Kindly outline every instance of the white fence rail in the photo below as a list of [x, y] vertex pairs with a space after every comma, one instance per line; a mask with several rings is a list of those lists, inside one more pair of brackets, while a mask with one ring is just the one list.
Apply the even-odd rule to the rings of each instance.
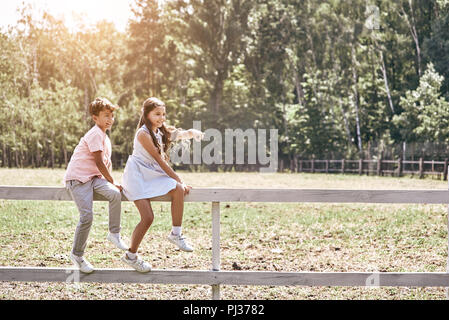
[[[343, 190], [301, 189], [240, 189], [201, 188], [192, 190], [185, 198], [185, 202], [212, 202], [212, 257], [211, 270], [202, 271], [186, 270], [154, 270], [144, 275], [129, 269], [97, 269], [91, 274], [84, 274], [70, 268], [0, 267], [0, 281], [67, 282], [68, 276], [76, 274], [76, 281], [83, 282], [118, 283], [199, 284], [212, 285], [212, 299], [220, 299], [220, 285], [259, 285], [292, 286], [380, 286], [441, 287], [449, 287], [449, 273], [433, 272], [402, 273], [386, 272], [373, 273], [365, 272], [272, 272], [250, 271], [220, 271], [220, 202], [294, 202], [339, 203], [402, 203], [425, 204], [449, 204], [449, 191], [443, 190]], [[71, 201], [71, 197], [65, 188], [47, 187], [0, 186], [0, 199], [13, 200], [38, 200]], [[169, 201], [168, 196], [151, 199], [155, 201]], [[96, 201], [105, 200], [97, 197]]]

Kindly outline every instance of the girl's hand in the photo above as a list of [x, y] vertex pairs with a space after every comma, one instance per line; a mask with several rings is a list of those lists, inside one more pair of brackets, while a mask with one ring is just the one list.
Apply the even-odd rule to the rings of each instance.
[[114, 186], [118, 188], [121, 193], [123, 191], [123, 187], [119, 184], [114, 184]]
[[184, 196], [189, 194], [189, 193], [192, 188], [192, 186], [188, 185], [187, 185], [184, 183], [182, 183], [182, 186], [184, 190]]
[[204, 137], [205, 134], [202, 132], [198, 130], [194, 129], [190, 129], [187, 131], [191, 134], [192, 138], [196, 140], [197, 141], [201, 141]]

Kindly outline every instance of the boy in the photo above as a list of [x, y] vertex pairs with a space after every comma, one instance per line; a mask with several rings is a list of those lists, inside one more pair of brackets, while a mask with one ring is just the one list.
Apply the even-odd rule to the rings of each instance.
[[111, 128], [114, 121], [114, 111], [118, 108], [105, 98], [96, 98], [89, 106], [89, 110], [95, 125], [81, 139], [74, 151], [65, 174], [64, 180], [69, 191], [78, 208], [80, 215], [80, 219], [76, 229], [72, 251], [70, 256], [73, 263], [81, 272], [90, 273], [94, 271], [92, 265], [83, 257], [87, 242], [88, 235], [93, 221], [93, 193], [98, 193], [109, 201], [109, 233], [107, 239], [120, 249], [127, 250], [128, 246], [121, 240], [120, 233], [121, 199], [122, 186], [115, 183], [111, 175], [112, 168], [111, 159], [111, 142], [105, 131]]

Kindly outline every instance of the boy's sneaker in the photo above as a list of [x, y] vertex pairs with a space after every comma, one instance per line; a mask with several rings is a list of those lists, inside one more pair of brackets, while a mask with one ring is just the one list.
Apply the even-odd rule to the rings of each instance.
[[86, 273], [92, 273], [94, 270], [93, 266], [83, 257], [81, 257], [77, 256], [72, 253], [70, 255], [71, 260], [76, 268], [80, 270], [81, 272]]
[[186, 238], [181, 234], [179, 235], [175, 235], [172, 233], [170, 233], [169, 237], [168, 235], [168, 240], [172, 243], [176, 245], [181, 250], [188, 252], [192, 252], [194, 249], [186, 242]]
[[125, 244], [121, 238], [120, 233], [109, 233], [107, 237], [107, 239], [111, 242], [118, 248], [122, 250], [128, 250], [129, 247]]
[[136, 259], [129, 259], [126, 252], [122, 258], [123, 263], [124, 262], [139, 272], [144, 273], [151, 271], [151, 265], [141, 259], [137, 256], [136, 255]]

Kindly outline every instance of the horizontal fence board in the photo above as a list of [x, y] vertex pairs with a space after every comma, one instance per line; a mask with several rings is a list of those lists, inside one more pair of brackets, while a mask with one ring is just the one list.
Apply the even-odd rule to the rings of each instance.
[[[195, 188], [190, 191], [190, 194], [185, 197], [185, 202], [310, 202], [333, 203], [411, 203], [434, 204], [449, 204], [449, 190], [350, 190], [328, 189], [232, 189], [210, 188]], [[65, 188], [51, 187], [31, 187], [9, 186], [0, 186], [0, 199], [15, 200], [42, 200], [71, 201], [71, 197]], [[160, 197], [154, 198], [151, 201], [170, 201], [169, 195]], [[105, 199], [97, 195], [94, 199], [98, 201], [104, 201]], [[123, 195], [122, 200], [128, 201]]]
[[407, 273], [380, 273], [358, 272], [277, 272], [255, 271], [202, 271], [180, 270], [155, 270], [142, 274], [130, 269], [96, 269], [92, 274], [83, 274], [72, 268], [34, 268], [0, 267], [0, 281], [13, 282], [17, 281], [28, 282], [64, 282], [68, 283], [81, 282], [116, 283], [178, 284], [223, 285], [266, 285], [289, 286], [401, 286], [424, 287], [449, 287], [449, 274], [443, 273], [427, 273], [423, 272]]

